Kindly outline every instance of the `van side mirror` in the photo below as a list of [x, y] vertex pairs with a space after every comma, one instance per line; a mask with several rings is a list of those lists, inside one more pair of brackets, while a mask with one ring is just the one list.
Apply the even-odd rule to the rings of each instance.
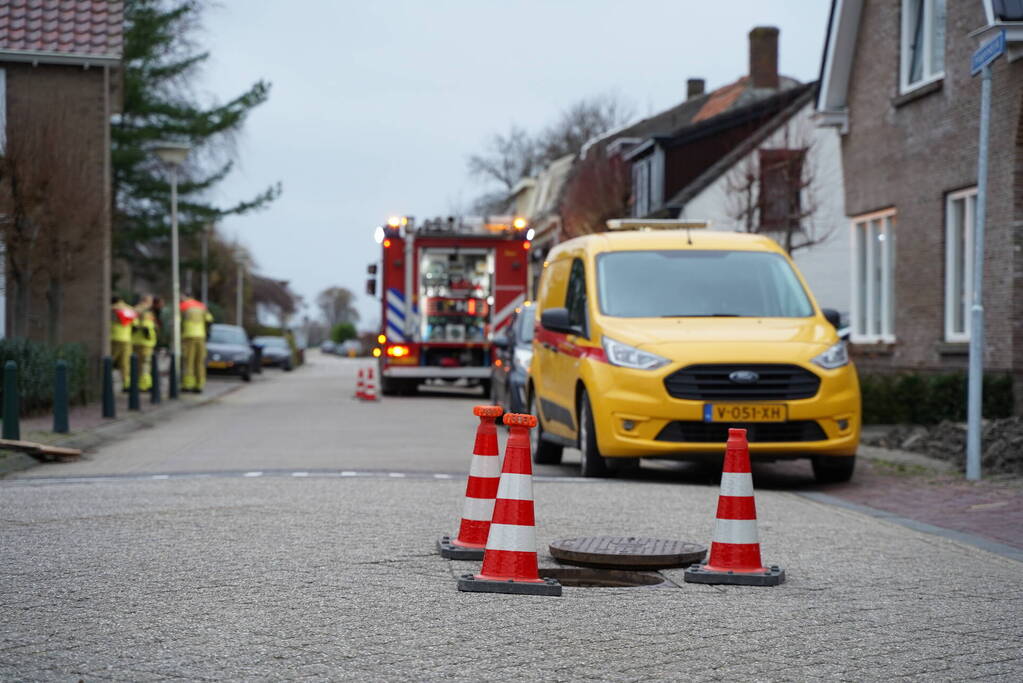
[[841, 327], [841, 315], [837, 310], [829, 308], [822, 308], [822, 313], [828, 322], [837, 329]]
[[545, 329], [555, 332], [570, 334], [576, 334], [579, 332], [570, 323], [568, 312], [566, 308], [552, 308], [542, 312], [540, 322]]

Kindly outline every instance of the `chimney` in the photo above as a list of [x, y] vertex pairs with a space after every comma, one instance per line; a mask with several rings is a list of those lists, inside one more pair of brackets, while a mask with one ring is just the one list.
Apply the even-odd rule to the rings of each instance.
[[696, 78], [691, 78], [687, 80], [687, 91], [686, 98], [687, 100], [704, 94], [705, 88], [705, 83], [704, 79]]
[[749, 34], [749, 42], [750, 80], [753, 88], [771, 88], [776, 89], [780, 86], [778, 71], [778, 43], [779, 29], [775, 27], [760, 26], [751, 30]]

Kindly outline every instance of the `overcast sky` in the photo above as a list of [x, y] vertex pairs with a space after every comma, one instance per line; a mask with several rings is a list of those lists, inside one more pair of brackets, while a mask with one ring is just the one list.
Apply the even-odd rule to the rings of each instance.
[[562, 110], [581, 98], [611, 91], [631, 104], [639, 118], [684, 100], [686, 78], [703, 77], [710, 91], [748, 72], [748, 30], [760, 24], [780, 27], [780, 72], [806, 82], [818, 78], [829, 4], [828, 0], [653, 0], [407, 1], [292, 0], [288, 2], [221, 1], [206, 14], [204, 42], [213, 54], [204, 76], [204, 89], [223, 102], [262, 77], [273, 84], [269, 101], [253, 112], [239, 141], [237, 170], [221, 187], [219, 199], [225, 204], [251, 195], [279, 179], [284, 195], [264, 212], [224, 220], [223, 229], [250, 247], [263, 274], [290, 281], [316, 316], [315, 295], [327, 286], [342, 285], [358, 294], [363, 329], [370, 329], [379, 320], [379, 308], [364, 292], [365, 266], [380, 256], [372, 231], [392, 213], [430, 217], [460, 209], [488, 187], [466, 173], [466, 158], [484, 147], [489, 135], [517, 124], [536, 131], [554, 120]]

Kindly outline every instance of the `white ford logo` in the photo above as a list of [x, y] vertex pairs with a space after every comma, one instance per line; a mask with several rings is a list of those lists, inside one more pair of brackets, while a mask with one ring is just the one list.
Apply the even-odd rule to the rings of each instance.
[[756, 383], [759, 379], [758, 373], [748, 370], [738, 370], [730, 373], [728, 377], [732, 382], [742, 384], [749, 384]]

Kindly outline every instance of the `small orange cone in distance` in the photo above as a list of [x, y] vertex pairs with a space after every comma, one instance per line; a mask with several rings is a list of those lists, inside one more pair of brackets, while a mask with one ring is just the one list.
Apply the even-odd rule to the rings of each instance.
[[501, 473], [500, 461], [495, 420], [502, 415], [503, 409], [499, 406], [479, 405], [474, 407], [473, 412], [481, 421], [477, 428], [470, 469], [467, 481], [462, 515], [458, 536], [453, 540], [448, 536], [442, 536], [438, 543], [440, 554], [448, 559], [471, 560], [483, 559]]
[[478, 575], [464, 574], [457, 583], [460, 591], [547, 595], [561, 595], [562, 587], [556, 580], [539, 578], [537, 559], [531, 462], [528, 430], [536, 426], [536, 419], [533, 415], [505, 414], [504, 422], [510, 429], [481, 571]]
[[685, 570], [684, 581], [689, 582], [766, 586], [777, 585], [785, 580], [785, 570], [776, 565], [766, 567], [762, 565], [757, 525], [757, 520], [746, 430], [731, 428], [727, 442], [715, 528], [709, 561], [704, 565], [694, 564]]
[[374, 370], [371, 365], [367, 370], [364, 386], [363, 400], [372, 402], [373, 401], [377, 401], [377, 397], [376, 386], [374, 378]]

